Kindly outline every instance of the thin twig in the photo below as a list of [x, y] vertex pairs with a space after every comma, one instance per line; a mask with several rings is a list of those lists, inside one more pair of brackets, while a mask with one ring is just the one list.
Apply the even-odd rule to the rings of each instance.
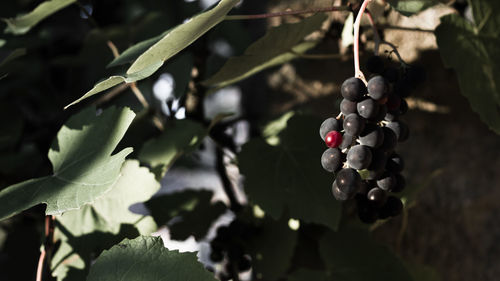
[[279, 17], [291, 15], [312, 14], [320, 13], [324, 12], [343, 11], [350, 11], [350, 6], [332, 6], [334, 7], [329, 7], [313, 9], [306, 10], [288, 11], [272, 13], [259, 14], [251, 15], [230, 15], [225, 17], [224, 20], [246, 20], [263, 19], [275, 17]]
[[362, 17], [365, 11], [367, 6], [372, 0], [364, 0], [360, 8], [354, 24], [354, 57], [355, 73], [355, 77], [356, 77], [360, 79], [366, 83], [366, 80], [363, 73], [360, 68], [359, 49], [360, 26]]
[[229, 200], [230, 204], [230, 209], [236, 212], [238, 212], [242, 207], [237, 198], [234, 189], [233, 185], [230, 180], [228, 176], [226, 167], [224, 161], [224, 150], [217, 146], [216, 149], [216, 169], [222, 182], [222, 186]]
[[391, 43], [386, 41], [382, 41], [381, 44], [388, 45], [390, 47], [391, 47], [393, 53], [395, 53], [401, 63], [405, 65], [408, 65], [403, 59], [398, 51], [396, 46]]
[[50, 252], [52, 249], [54, 242], [53, 240], [54, 236], [53, 237], [54, 231], [54, 225], [55, 217], [53, 216], [46, 216], [45, 219], [45, 241], [43, 246], [41, 252], [38, 263], [37, 270], [36, 281], [42, 281], [43, 277], [43, 269], [46, 262], [46, 256], [50, 256]]
[[130, 87], [133, 92], [136, 96], [137, 98], [144, 108], [149, 108], [149, 104], [142, 93], [137, 86], [135, 82], [134, 82], [130, 84]]
[[38, 263], [36, 279], [36, 281], [42, 281], [43, 270], [45, 257], [46, 255], [46, 250], [43, 248], [41, 251], [40, 257]]

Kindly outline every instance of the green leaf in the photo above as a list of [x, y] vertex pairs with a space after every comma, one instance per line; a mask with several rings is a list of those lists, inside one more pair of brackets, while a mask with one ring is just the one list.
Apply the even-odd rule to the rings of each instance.
[[26, 49], [24, 48], [17, 48], [11, 52], [1, 61], [0, 62], [0, 67], [2, 67], [9, 62], [14, 60], [26, 54]]
[[271, 28], [264, 36], [248, 47], [244, 54], [241, 56], [230, 58], [222, 68], [213, 76], [202, 83], [205, 85], [221, 88], [237, 82], [267, 68], [282, 64], [296, 58], [307, 51], [315, 46], [318, 42], [302, 42], [306, 36], [319, 29], [327, 17], [323, 14], [319, 14], [305, 19], [300, 22], [291, 24], [283, 24], [277, 27]]
[[308, 222], [319, 223], [336, 229], [340, 220], [341, 204], [336, 201], [331, 193], [331, 185], [333, 181], [333, 175], [325, 172], [320, 165], [320, 159], [324, 149], [324, 145], [318, 136], [317, 131], [321, 123], [319, 119], [307, 116], [296, 115], [288, 120], [287, 127], [279, 134], [280, 142], [278, 146], [272, 146], [261, 139], [254, 139], [244, 145], [238, 158], [240, 170], [245, 177], [245, 188], [250, 200], [259, 205], [263, 210], [274, 218], [278, 220], [287, 209], [290, 217], [304, 220]]
[[400, 13], [406, 16], [410, 16], [414, 14], [418, 13], [426, 9], [435, 5], [439, 4], [439, 1], [435, 0], [388, 0], [388, 2], [392, 7], [393, 8]]
[[163, 175], [177, 158], [181, 156], [182, 154], [190, 152], [196, 148], [206, 135], [208, 131], [202, 124], [185, 119], [186, 120], [177, 120], [158, 137], [145, 143], [139, 154], [139, 160], [149, 165], [156, 170], [160, 170]]
[[158, 42], [172, 30], [170, 29], [157, 36], [137, 43], [127, 49], [121, 53], [119, 57], [115, 58], [108, 66], [109, 67], [119, 66], [124, 64], [131, 63], [137, 59], [140, 55], [146, 51], [152, 46]]
[[140, 55], [127, 71], [127, 74], [132, 74], [137, 72], [141, 72], [152, 65], [156, 65], [161, 64], [181, 51], [223, 20], [226, 15], [240, 0], [222, 0], [214, 8], [198, 15], [194, 17], [182, 24], [174, 28], [159, 41], [148, 49], [147, 51]]
[[111, 108], [104, 111], [101, 115], [97, 116], [93, 108], [89, 108], [71, 117], [61, 129], [58, 134], [55, 142], [49, 152], [48, 156], [53, 166], [54, 173], [49, 176], [30, 180], [10, 186], [0, 192], [0, 219], [4, 219], [33, 206], [43, 203], [47, 204], [46, 215], [57, 215], [70, 210], [79, 208], [86, 204], [90, 203], [110, 190], [120, 177], [120, 170], [126, 156], [130, 153], [132, 149], [125, 149], [111, 156], [111, 154], [125, 133], [135, 115], [131, 110]]
[[260, 226], [260, 230], [256, 236], [249, 242], [253, 265], [252, 263], [253, 269], [258, 279], [267, 280], [276, 280], [282, 277], [284, 277], [290, 266], [298, 236], [297, 231], [292, 230], [288, 225], [288, 218], [284, 217], [278, 221], [266, 217]]
[[[213, 192], [206, 190], [185, 190], [180, 192], [159, 196], [149, 200], [146, 204], [157, 224], [160, 225], [167, 224], [170, 231], [171, 238], [175, 240], [186, 240], [192, 234], [197, 241], [204, 238], [213, 222], [226, 211], [226, 206], [221, 202], [211, 203]], [[174, 218], [180, 218], [173, 221], [170, 221]]]
[[[498, 28], [500, 5], [499, 1], [491, 1], [490, 12], [486, 18], [475, 18], [476, 26], [458, 15], [448, 15], [441, 18], [441, 23], [435, 30], [438, 45], [445, 65], [454, 69], [456, 73], [462, 94], [469, 100], [472, 108], [490, 128], [498, 134], [500, 134], [500, 52], [500, 39], [498, 35]], [[478, 1], [486, 5], [485, 1]], [[475, 15], [481, 14], [475, 12]]]
[[[133, 213], [129, 209], [132, 205], [146, 201], [159, 190], [160, 185], [155, 179], [154, 175], [146, 168], [140, 167], [138, 161], [128, 160], [123, 165], [121, 171], [122, 175], [112, 189], [90, 205], [85, 205], [81, 209], [66, 212], [59, 218], [55, 234], [57, 239], [61, 240], [63, 244], [54, 255], [52, 259], [52, 274], [62, 280], [70, 269], [69, 267], [76, 267], [80, 264], [90, 265], [91, 259], [99, 254], [101, 250], [106, 249], [125, 238], [127, 233], [120, 233], [124, 225], [129, 225], [134, 228], [138, 234], [147, 235], [157, 230], [157, 226], [151, 217]], [[92, 235], [98, 232], [111, 235]]]
[[15, 18], [3, 18], [2, 20], [8, 25], [4, 32], [19, 35], [27, 33], [30, 29], [44, 19], [58, 11], [77, 1], [75, 0], [50, 0], [44, 2], [37, 6], [34, 10], [29, 13], [24, 15], [20, 15]]
[[327, 275], [332, 276], [331, 280], [346, 281], [372, 280], [375, 281], [408, 281], [413, 280], [402, 262], [384, 246], [378, 244], [370, 237], [370, 233], [360, 229], [352, 228], [347, 228], [337, 232], [329, 232], [320, 239], [320, 252], [325, 262], [327, 269]]
[[132, 83], [150, 76], [157, 70], [161, 67], [161, 64], [157, 64], [155, 65], [151, 65], [147, 68], [143, 69], [141, 72], [137, 72], [131, 75], [122, 75], [112, 76], [107, 79], [96, 84], [91, 90], [86, 93], [81, 97], [68, 105], [64, 108], [66, 109], [71, 106], [80, 102], [81, 101], [101, 92], [124, 82], [127, 83]]
[[168, 280], [169, 281], [184, 281], [188, 280], [207, 281], [216, 281], [213, 274], [204, 269], [203, 265], [197, 261], [195, 253], [180, 253], [177, 251], [170, 251], [164, 247], [160, 237], [146, 237], [142, 236], [132, 240], [125, 239], [124, 241], [108, 250], [103, 252], [97, 259], [91, 269], [87, 279], [89, 281], [114, 281], [119, 280], [150, 281]]

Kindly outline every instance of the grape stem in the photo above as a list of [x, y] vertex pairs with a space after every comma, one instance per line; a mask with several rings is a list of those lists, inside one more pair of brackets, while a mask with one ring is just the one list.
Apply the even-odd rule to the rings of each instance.
[[363, 73], [360, 68], [359, 51], [359, 46], [360, 26], [362, 17], [367, 7], [367, 5], [373, 0], [364, 0], [360, 8], [355, 21], [354, 26], [354, 59], [355, 73], [355, 77], [359, 78], [360, 79], [366, 84], [367, 84], [365, 77]]

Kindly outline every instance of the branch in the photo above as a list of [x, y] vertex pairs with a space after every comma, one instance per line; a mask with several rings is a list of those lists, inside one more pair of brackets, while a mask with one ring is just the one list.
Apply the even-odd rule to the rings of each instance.
[[386, 41], [382, 41], [381, 44], [388, 45], [390, 48], [391, 46], [392, 52], [394, 52], [395, 53], [401, 63], [405, 65], [408, 65], [402, 58], [399, 52], [398, 51], [396, 46], [391, 43]]
[[361, 20], [367, 6], [372, 0], [364, 0], [364, 1], [361, 6], [354, 24], [354, 57], [355, 73], [355, 77], [359, 78], [360, 79], [366, 83], [366, 80], [360, 68], [359, 51], [359, 32]]
[[216, 169], [221, 179], [223, 188], [229, 200], [230, 204], [230, 209], [234, 211], [234, 212], [238, 212], [242, 207], [235, 195], [234, 188], [228, 176], [226, 168], [224, 162], [224, 150], [217, 146], [216, 149]]
[[309, 14], [313, 13], [314, 14], [323, 12], [344, 11], [350, 11], [350, 6], [332, 6], [334, 7], [329, 7], [313, 9], [306, 10], [288, 11], [272, 13], [259, 14], [251, 15], [230, 15], [225, 17], [224, 20], [247, 20], [262, 19], [276, 17], [280, 17], [290, 15], [296, 15]]

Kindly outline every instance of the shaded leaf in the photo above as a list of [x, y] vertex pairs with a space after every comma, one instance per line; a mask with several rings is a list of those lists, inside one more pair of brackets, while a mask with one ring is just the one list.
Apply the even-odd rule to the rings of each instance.
[[25, 55], [26, 53], [26, 49], [24, 48], [17, 48], [8, 54], [4, 59], [0, 61], [0, 67], [4, 66], [5, 64], [18, 58]]
[[238, 158], [240, 170], [245, 177], [245, 190], [248, 194], [251, 201], [258, 205], [275, 219], [279, 219], [287, 209], [291, 218], [301, 219], [307, 222], [319, 223], [336, 229], [340, 220], [341, 204], [335, 200], [331, 192], [331, 187], [333, 180], [333, 175], [325, 172], [320, 165], [320, 159], [325, 146], [317, 135], [317, 130], [321, 124], [321, 120], [307, 116], [296, 115], [289, 119], [287, 126], [279, 135], [280, 141], [279, 145], [273, 147], [261, 139], [254, 139], [244, 145]]
[[130, 153], [132, 149], [125, 149], [111, 156], [111, 154], [129, 126], [135, 115], [131, 110], [111, 108], [104, 111], [101, 115], [96, 116], [94, 108], [89, 108], [71, 117], [61, 129], [48, 155], [53, 166], [54, 174], [49, 176], [30, 180], [10, 186], [0, 192], [0, 219], [4, 219], [33, 206], [43, 203], [47, 204], [46, 215], [56, 215], [72, 209], [77, 209], [84, 205], [92, 202], [97, 198], [107, 192], [117, 181], [120, 175], [120, 170], [126, 156]]
[[[61, 280], [65, 277], [68, 267], [79, 267], [83, 269], [86, 265], [90, 265], [91, 259], [99, 254], [101, 250], [106, 249], [125, 238], [131, 231], [120, 233], [124, 224], [134, 228], [138, 234], [147, 235], [158, 229], [152, 217], [134, 213], [129, 209], [132, 205], [146, 201], [159, 190], [160, 184], [156, 181], [154, 176], [147, 168], [139, 167], [138, 161], [128, 160], [123, 165], [121, 171], [122, 175], [112, 189], [89, 205], [85, 205], [81, 209], [66, 212], [59, 218], [55, 234], [57, 238], [64, 242], [52, 258], [53, 274]], [[91, 235], [99, 232], [113, 235]]]
[[439, 4], [439, 1], [435, 0], [388, 0], [388, 3], [397, 11], [402, 14], [406, 16], [410, 16], [414, 14], [418, 13], [426, 9], [435, 5]]
[[34, 26], [47, 17], [60, 10], [77, 1], [75, 0], [50, 0], [44, 2], [39, 5], [33, 10], [27, 14], [21, 15], [15, 18], [7, 18], [1, 19], [7, 24], [7, 28], [5, 29], [5, 33], [10, 33], [18, 35], [25, 34]]
[[402, 262], [391, 252], [384, 246], [378, 244], [370, 237], [370, 233], [360, 229], [352, 228], [347, 228], [337, 232], [329, 232], [320, 239], [320, 245], [319, 249], [327, 267], [327, 275], [333, 277], [326, 280], [351, 281], [367, 280], [380, 281], [408, 281], [413, 280]]
[[[474, 25], [458, 15], [448, 15], [441, 18], [441, 23], [435, 30], [438, 45], [445, 65], [454, 69], [456, 73], [462, 94], [469, 100], [472, 108], [490, 128], [498, 134], [500, 134], [500, 53], [499, 47], [500, 41], [498, 27], [500, 7], [500, 2], [496, 1], [487, 2], [483, 1], [477, 1], [490, 7], [490, 13], [486, 13], [487, 17], [483, 18], [475, 18], [475, 22], [480, 24]], [[482, 14], [475, 12], [475, 17]]]
[[152, 65], [161, 64], [181, 51], [223, 20], [226, 15], [240, 0], [221, 0], [215, 7], [210, 10], [195, 16], [184, 23], [174, 28], [168, 33], [158, 42], [152, 46], [145, 52], [139, 56], [127, 71], [127, 74], [141, 72]]
[[297, 241], [298, 233], [290, 228], [288, 225], [288, 218], [284, 217], [278, 221], [269, 218], [265, 218], [263, 222], [260, 226], [260, 231], [250, 242], [250, 249], [252, 257], [252, 261], [253, 270], [258, 278], [256, 279], [271, 280], [276, 280], [279, 278], [284, 276], [291, 264], [292, 259]]
[[319, 29], [326, 18], [325, 14], [319, 14], [305, 19], [300, 22], [291, 24], [283, 24], [277, 27], [271, 28], [264, 36], [248, 47], [244, 54], [241, 56], [230, 58], [222, 68], [215, 75], [203, 82], [204, 85], [218, 87], [224, 87], [237, 82], [267, 68], [285, 63], [298, 57], [298, 54], [302, 54], [315, 46], [317, 42], [302, 42], [306, 36]]
[[145, 203], [157, 224], [161, 225], [165, 224], [169, 227], [171, 238], [175, 240], [186, 240], [189, 236], [193, 235], [196, 240], [204, 238], [213, 222], [227, 210], [225, 204], [219, 201], [212, 204], [211, 202], [213, 194], [210, 190], [184, 190], [184, 191], [158, 196]]
[[440, 281], [441, 279], [438, 274], [435, 270], [428, 266], [421, 265], [409, 263], [405, 263], [405, 265], [407, 269], [412, 276], [414, 281]]
[[139, 160], [150, 165], [153, 169], [162, 171], [162, 175], [171, 166], [176, 159], [184, 153], [188, 153], [198, 146], [208, 132], [202, 124], [185, 119], [183, 120], [177, 120], [171, 124], [174, 124], [167, 128], [160, 136], [145, 143], [139, 154]]
[[206, 281], [204, 280], [216, 281], [213, 274], [204, 269], [203, 265], [198, 262], [194, 253], [180, 253], [177, 251], [170, 251], [164, 247], [160, 237], [148, 237], [142, 236], [132, 240], [126, 239], [122, 242], [108, 250], [103, 252], [97, 259], [91, 269], [87, 279], [89, 281], [119, 280], [150, 281], [160, 280], [177, 281], [193, 280]]

